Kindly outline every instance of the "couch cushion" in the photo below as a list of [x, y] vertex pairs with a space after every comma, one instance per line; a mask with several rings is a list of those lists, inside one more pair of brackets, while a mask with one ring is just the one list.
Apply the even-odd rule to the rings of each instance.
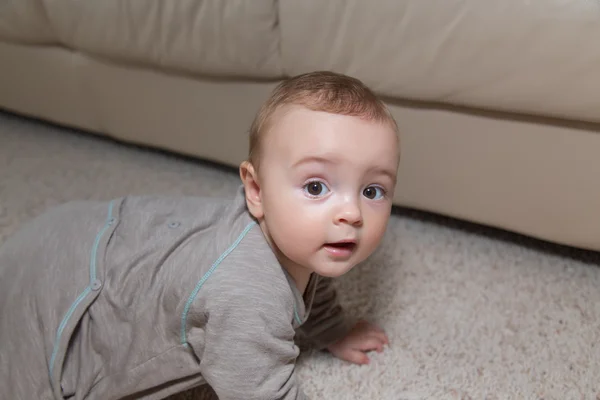
[[371, 2], [356, 0], [280, 0], [281, 45], [284, 71], [290, 75], [318, 69], [331, 69], [359, 77], [381, 94], [396, 97], [576, 119], [600, 122], [600, 47], [597, 43], [600, 36], [600, 2], [584, 0], [573, 1], [559, 0], [552, 1], [522, 0], [487, 1], [476, 0], [424, 2], [420, 0], [390, 0]]
[[92, 1], [70, 0], [39, 0], [44, 6], [50, 24], [59, 42], [66, 46], [95, 56], [112, 60], [185, 71], [193, 73], [213, 74], [223, 76], [280, 77], [279, 38], [275, 0], [176, 0], [172, 1], [158, 0], [106, 0]]
[[55, 37], [48, 21], [44, 6], [40, 0], [2, 0], [0, 6], [0, 40], [34, 44], [46, 44], [55, 42]]

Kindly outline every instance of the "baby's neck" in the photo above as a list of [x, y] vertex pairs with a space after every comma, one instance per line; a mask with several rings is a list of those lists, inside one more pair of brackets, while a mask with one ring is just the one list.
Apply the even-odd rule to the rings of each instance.
[[310, 280], [311, 272], [305, 268], [291, 263], [282, 263], [283, 266], [291, 277], [292, 277], [296, 285], [296, 286], [300, 293], [304, 294]]
[[273, 252], [281, 265], [293, 279], [300, 293], [304, 293], [309, 282], [312, 272], [308, 269], [295, 263], [286, 257], [277, 247], [272, 241], [268, 232], [264, 218], [259, 224], [267, 242]]

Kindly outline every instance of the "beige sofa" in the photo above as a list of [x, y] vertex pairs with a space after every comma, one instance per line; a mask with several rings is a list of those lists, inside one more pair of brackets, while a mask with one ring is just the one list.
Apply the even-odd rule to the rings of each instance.
[[79, 1], [71, 0], [4, 0], [0, 6], [0, 108], [132, 142], [163, 148], [235, 166], [246, 156], [246, 132], [257, 108], [280, 78], [313, 70], [334, 70], [361, 78], [387, 100], [402, 130], [403, 152], [395, 204], [439, 213], [573, 246], [600, 250], [600, 134], [597, 127], [600, 120], [600, 2], [583, 0], [524, 1], [520, 0], [488, 1], [352, 0], [126, 0]]

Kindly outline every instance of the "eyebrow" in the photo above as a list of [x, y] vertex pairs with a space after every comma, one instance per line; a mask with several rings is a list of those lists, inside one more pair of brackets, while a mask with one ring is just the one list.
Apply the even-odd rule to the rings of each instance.
[[384, 175], [388, 177], [393, 181], [395, 181], [397, 177], [397, 171], [394, 171], [383, 168], [375, 167], [368, 170], [377, 173], [378, 174]]
[[[303, 158], [296, 162], [292, 164], [293, 168], [306, 164], [314, 163], [327, 164], [334, 164], [338, 163], [335, 157], [319, 156], [309, 156]], [[391, 180], [395, 180], [397, 175], [397, 171], [393, 171], [385, 168], [374, 167], [369, 169], [369, 172], [373, 172], [377, 174], [388, 176]]]
[[335, 158], [324, 156], [309, 156], [303, 158], [296, 162], [292, 164], [292, 167], [297, 167], [304, 164], [314, 163], [329, 164], [334, 164], [337, 162]]

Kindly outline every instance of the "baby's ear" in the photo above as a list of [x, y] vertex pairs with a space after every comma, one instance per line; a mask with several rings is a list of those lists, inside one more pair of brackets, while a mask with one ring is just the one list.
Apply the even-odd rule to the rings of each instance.
[[241, 163], [239, 170], [240, 176], [243, 183], [244, 187], [247, 206], [250, 212], [255, 218], [260, 220], [264, 216], [260, 193], [260, 187], [257, 173], [252, 164], [248, 160]]

